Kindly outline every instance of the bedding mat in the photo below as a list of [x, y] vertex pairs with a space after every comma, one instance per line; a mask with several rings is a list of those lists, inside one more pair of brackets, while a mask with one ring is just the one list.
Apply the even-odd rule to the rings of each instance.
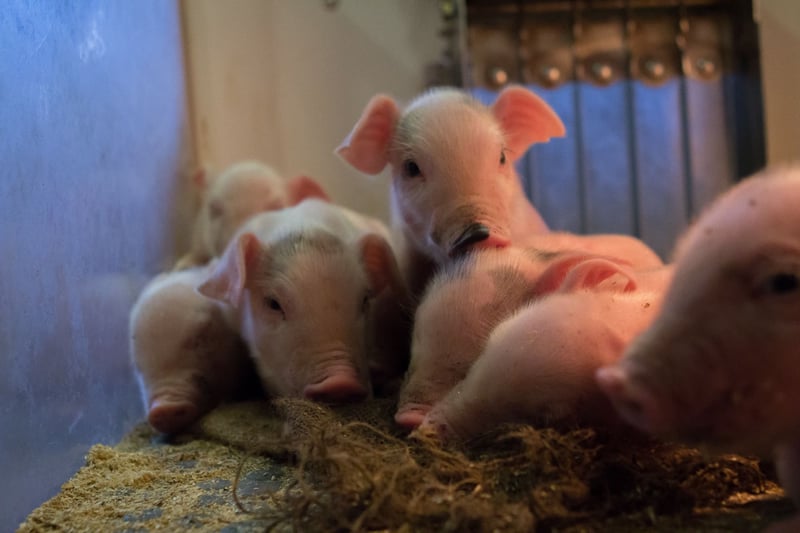
[[61, 492], [32, 512], [18, 530], [22, 532], [55, 531], [220, 531], [225, 533], [267, 531], [499, 531], [618, 532], [661, 531], [758, 531], [796, 511], [776, 484], [771, 464], [738, 455], [707, 456], [695, 449], [655, 441], [633, 434], [609, 434], [589, 428], [511, 425], [459, 446], [442, 446], [427, 434], [402, 434], [392, 423], [395, 399], [379, 399], [334, 409], [305, 400], [279, 400], [223, 404], [184, 433], [167, 439], [142, 423], [115, 446], [95, 445], [87, 452], [86, 465], [62, 486]]

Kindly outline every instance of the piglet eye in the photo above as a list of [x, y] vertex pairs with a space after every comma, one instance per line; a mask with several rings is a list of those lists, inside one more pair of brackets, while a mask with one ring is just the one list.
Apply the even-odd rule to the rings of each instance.
[[280, 304], [275, 298], [270, 297], [266, 297], [264, 300], [265, 307], [273, 311], [281, 313], [285, 319], [285, 313]]
[[505, 151], [501, 151], [500, 158], [500, 165], [505, 165], [506, 163], [506, 156]]
[[415, 161], [411, 160], [406, 160], [403, 164], [403, 174], [407, 177], [416, 177], [421, 176], [421, 171], [418, 165]]
[[800, 281], [796, 275], [791, 273], [778, 273], [767, 279], [767, 288], [770, 293], [775, 294], [787, 294], [796, 291], [800, 286]]

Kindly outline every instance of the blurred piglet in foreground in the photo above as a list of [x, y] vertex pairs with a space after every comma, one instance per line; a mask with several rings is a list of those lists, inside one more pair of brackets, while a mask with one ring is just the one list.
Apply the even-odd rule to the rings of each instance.
[[618, 420], [594, 381], [595, 371], [600, 367], [618, 360], [631, 339], [650, 324], [656, 313], [671, 272], [669, 267], [635, 275], [617, 263], [601, 258], [589, 258], [572, 266], [559, 282], [557, 290], [531, 302], [498, 325], [492, 332], [482, 353], [463, 380], [429, 411], [419, 428], [423, 431], [433, 430], [442, 440], [465, 440], [508, 422], [549, 423], [566, 421], [615, 426]]
[[372, 300], [386, 290], [402, 295], [403, 288], [393, 253], [387, 241], [389, 231], [380, 222], [326, 202], [310, 199], [290, 208], [259, 214], [248, 221], [234, 238], [211, 274], [198, 288], [201, 294], [234, 307], [240, 333], [248, 345], [265, 390], [272, 395], [302, 397], [325, 401], [345, 401], [361, 399], [370, 394], [367, 334]]
[[234, 328], [232, 310], [224, 304], [211, 300], [195, 292], [195, 286], [207, 277], [207, 268], [198, 268], [163, 274], [153, 279], [143, 290], [133, 308], [130, 317], [131, 353], [149, 422], [154, 429], [166, 433], [173, 433], [184, 429], [224, 399], [231, 399], [248, 382], [247, 373], [252, 371], [246, 348]]
[[[551, 249], [581, 248], [579, 236], [564, 234], [542, 246], [531, 238], [548, 232], [548, 227], [525, 195], [513, 163], [523, 156], [530, 145], [565, 135], [564, 125], [554, 111], [535, 94], [521, 87], [508, 87], [501, 92], [489, 108], [462, 91], [451, 89], [434, 89], [415, 99], [401, 112], [394, 100], [385, 95], [377, 95], [369, 102], [351, 133], [337, 150], [340, 156], [359, 171], [373, 175], [390, 165], [392, 174], [391, 195], [393, 223], [405, 238], [401, 264], [413, 294], [420, 294], [436, 267], [473, 248], [503, 247], [512, 244]], [[615, 248], [597, 253], [627, 257], [634, 263], [643, 255], [642, 268], [661, 265], [657, 255], [640, 241], [631, 237], [618, 237], [608, 244]]]
[[[651, 327], [636, 339], [618, 364], [598, 370], [596, 379], [623, 418], [635, 426], [652, 434], [709, 446], [714, 451], [766, 454], [775, 451], [778, 473], [788, 494], [800, 505], [800, 277], [800, 166], [771, 169], [740, 183], [713, 204], [682, 239], [677, 249], [675, 278], [664, 300], [663, 308]], [[783, 525], [787, 531], [800, 531], [800, 517]]]
[[230, 166], [209, 183], [205, 171], [196, 173], [195, 183], [203, 192], [202, 201], [194, 224], [190, 252], [180, 260], [176, 268], [205, 264], [210, 259], [221, 255], [233, 235], [246, 220], [257, 213], [284, 208], [298, 203], [303, 199], [312, 197], [328, 199], [328, 195], [314, 180], [305, 176], [299, 176], [286, 180], [270, 167], [257, 161], [243, 161]]

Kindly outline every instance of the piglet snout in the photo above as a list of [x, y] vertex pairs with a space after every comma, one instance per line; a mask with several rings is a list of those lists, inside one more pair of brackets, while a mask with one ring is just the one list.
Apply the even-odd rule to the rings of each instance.
[[153, 400], [150, 404], [148, 412], [148, 421], [152, 427], [161, 432], [169, 434], [178, 432], [186, 428], [197, 419], [200, 413], [200, 409], [196, 403], [189, 399], [177, 397], [161, 397]]
[[395, 415], [395, 422], [400, 426], [406, 429], [412, 430], [418, 427], [422, 422], [426, 415], [430, 410], [432, 406], [416, 403], [409, 403], [401, 406]]
[[328, 376], [319, 382], [305, 386], [303, 393], [306, 398], [311, 400], [329, 403], [341, 403], [354, 402], [362, 400], [368, 396], [368, 390], [357, 378], [354, 374], [346, 372], [339, 372]]
[[503, 247], [508, 245], [510, 241], [498, 237], [492, 234], [489, 227], [479, 222], [474, 222], [467, 226], [464, 230], [455, 240], [452, 245], [449, 253], [450, 257], [457, 257], [478, 246], [487, 247]]

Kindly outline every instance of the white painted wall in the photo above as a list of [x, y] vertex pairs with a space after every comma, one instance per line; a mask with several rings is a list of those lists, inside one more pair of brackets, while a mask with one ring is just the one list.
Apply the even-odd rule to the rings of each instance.
[[764, 93], [767, 160], [769, 164], [800, 160], [800, 0], [755, 0], [755, 15], [758, 23], [761, 54], [762, 80]]
[[371, 96], [384, 91], [405, 102], [422, 90], [424, 66], [437, 58], [445, 42], [437, 35], [441, 24], [436, 0], [340, 0], [333, 10], [322, 0], [184, 0], [183, 5], [190, 93], [198, 161], [217, 169], [244, 158], [259, 158], [286, 175], [306, 174], [318, 179], [338, 203], [388, 219], [388, 178], [369, 179], [348, 167], [333, 154], [334, 148], [345, 138]]

